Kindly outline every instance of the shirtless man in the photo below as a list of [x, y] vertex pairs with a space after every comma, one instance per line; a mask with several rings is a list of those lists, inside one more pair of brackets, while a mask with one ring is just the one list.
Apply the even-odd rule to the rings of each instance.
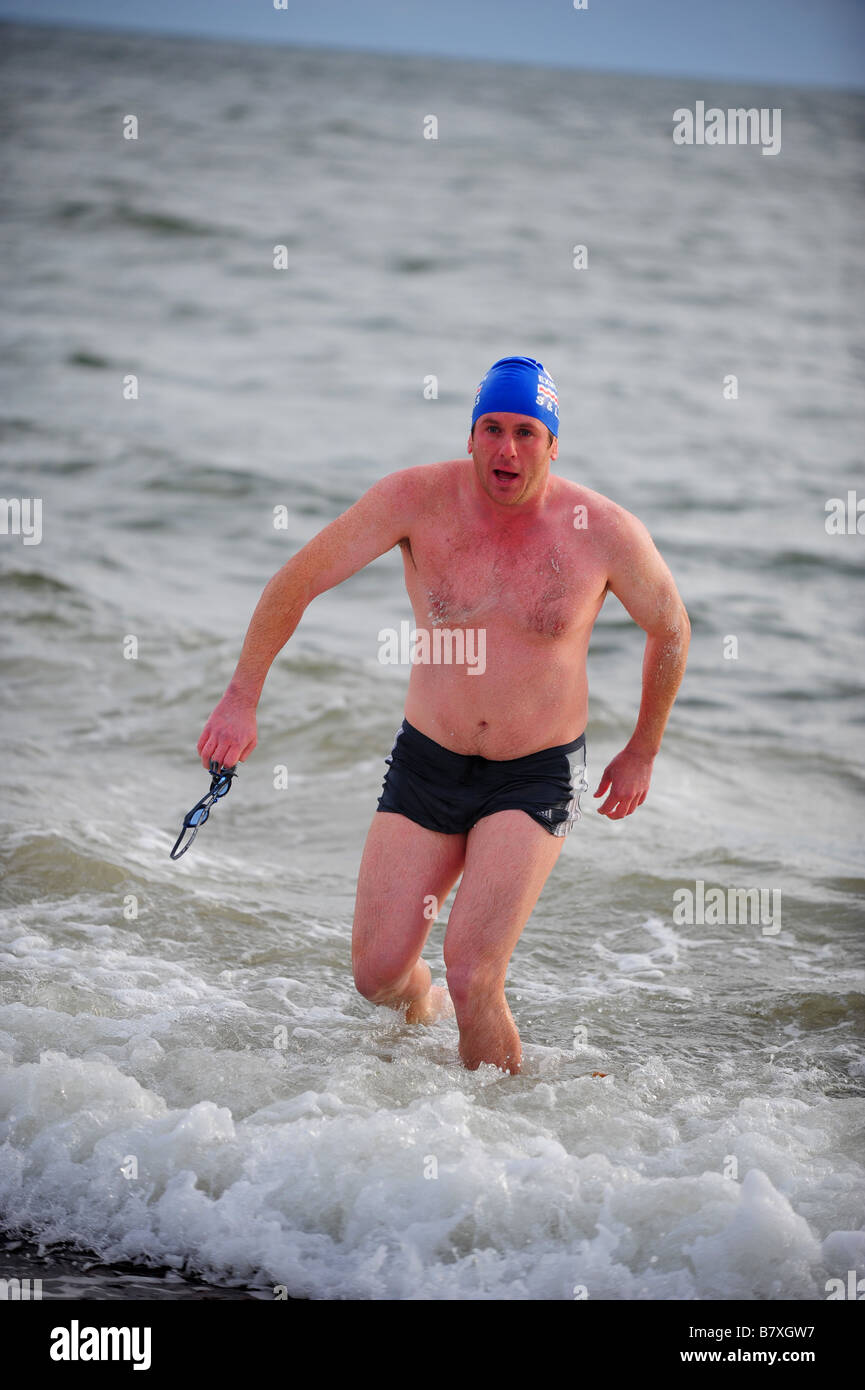
[[[586, 658], [591, 630], [608, 590], [614, 593], [646, 635], [640, 711], [633, 734], [599, 779], [600, 814], [621, 820], [644, 802], [667, 720], [684, 671], [691, 626], [672, 577], [641, 521], [602, 495], [550, 472], [558, 451], [558, 401], [554, 384], [539, 362], [511, 357], [494, 364], [476, 391], [468, 458], [408, 468], [386, 476], [300, 550], [267, 584], [252, 619], [234, 676], [198, 740], [202, 761], [231, 765], [246, 758], [256, 746], [256, 707], [269, 668], [312, 600], [399, 544], [418, 633], [440, 629], [485, 643], [485, 665], [427, 660], [412, 665], [405, 709], [359, 871], [352, 948], [355, 986], [368, 1000], [404, 1011], [408, 1022], [428, 1022], [454, 1007], [458, 1024], [460, 1057], [468, 1069], [486, 1061], [512, 1073], [520, 1071], [521, 1042], [503, 992], [509, 960], [571, 827], [579, 817], [588, 701]], [[429, 903], [442, 904], [461, 873], [443, 944], [448, 988], [434, 986], [421, 953], [432, 924]]]

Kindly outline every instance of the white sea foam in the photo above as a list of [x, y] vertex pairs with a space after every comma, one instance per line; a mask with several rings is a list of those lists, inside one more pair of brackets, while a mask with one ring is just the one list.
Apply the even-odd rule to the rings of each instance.
[[[570, 1298], [581, 1283], [593, 1298], [815, 1298], [840, 1260], [862, 1261], [862, 1246], [843, 1234], [860, 1209], [862, 1170], [851, 1160], [841, 1167], [823, 1158], [861, 1122], [861, 1103], [823, 1101], [815, 1131], [815, 1107], [800, 1100], [727, 1099], [720, 1114], [716, 1102], [684, 1092], [675, 1069], [653, 1058], [601, 1080], [577, 1074], [562, 1055], [553, 1081], [465, 1075], [412, 1053], [392, 1063], [344, 1057], [328, 1091], [307, 1090], [233, 1118], [230, 1108], [207, 1100], [175, 1108], [128, 1073], [172, 1060], [154, 1040], [131, 1040], [110, 1058], [96, 1049], [81, 1058], [46, 1050], [37, 1061], [5, 1068], [0, 1086], [1, 1202], [6, 1217], [51, 1239], [77, 1241], [109, 1260], [145, 1261], [264, 1287], [284, 1283], [293, 1293], [322, 1298]], [[235, 1069], [248, 1088], [277, 1060], [218, 1052], [205, 1058], [210, 1068]], [[730, 1153], [739, 1159], [738, 1181], [722, 1174]], [[423, 1051], [442, 1044], [440, 1028], [427, 1033]], [[136, 1176], [123, 1176], [132, 1159]]]

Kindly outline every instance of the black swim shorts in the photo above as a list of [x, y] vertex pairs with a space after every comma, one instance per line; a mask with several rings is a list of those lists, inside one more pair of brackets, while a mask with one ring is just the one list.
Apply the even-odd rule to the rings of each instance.
[[385, 761], [389, 764], [376, 810], [401, 814], [432, 831], [464, 834], [483, 817], [507, 809], [523, 810], [554, 836], [564, 837], [580, 817], [579, 798], [588, 785], [585, 776], [585, 734], [568, 744], [547, 748], [517, 759], [490, 760], [481, 756], [456, 754], [440, 745], [403, 720], [390, 755]]

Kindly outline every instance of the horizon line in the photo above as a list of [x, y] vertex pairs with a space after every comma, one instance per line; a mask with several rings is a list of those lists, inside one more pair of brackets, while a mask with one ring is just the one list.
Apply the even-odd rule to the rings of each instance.
[[37, 29], [53, 29], [85, 33], [212, 43], [242, 43], [256, 47], [297, 49], [306, 52], [349, 55], [359, 53], [385, 58], [426, 60], [432, 62], [463, 63], [479, 65], [533, 68], [552, 72], [594, 74], [665, 81], [715, 82], [731, 86], [758, 85], [762, 87], [793, 88], [865, 96], [865, 73], [861, 86], [804, 79], [732, 76], [688, 71], [664, 71], [608, 67], [604, 65], [585, 66], [508, 58], [485, 58], [424, 50], [382, 48], [359, 44], [350, 46], [322, 43], [305, 43], [283, 38], [266, 39], [262, 37], [237, 34], [211, 34], [196, 30], [169, 30], [133, 25], [102, 24], [97, 22], [80, 22], [63, 18], [42, 19], [0, 11], [0, 24], [10, 24]]

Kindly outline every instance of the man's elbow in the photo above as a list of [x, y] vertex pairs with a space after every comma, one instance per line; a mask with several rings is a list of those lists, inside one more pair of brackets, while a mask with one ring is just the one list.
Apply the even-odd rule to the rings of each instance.
[[675, 627], [675, 632], [672, 640], [674, 645], [673, 649], [681, 664], [683, 671], [687, 658], [691, 635], [691, 627], [688, 613], [683, 604], [681, 604], [681, 611]]
[[683, 603], [679, 602], [675, 611], [666, 613], [663, 619], [648, 629], [648, 636], [654, 639], [660, 646], [664, 657], [684, 661], [689, 648], [691, 632], [690, 620]]
[[676, 614], [668, 625], [667, 634], [669, 639], [677, 642], [686, 653], [690, 642], [691, 628], [689, 617], [684, 604], [680, 600]]

